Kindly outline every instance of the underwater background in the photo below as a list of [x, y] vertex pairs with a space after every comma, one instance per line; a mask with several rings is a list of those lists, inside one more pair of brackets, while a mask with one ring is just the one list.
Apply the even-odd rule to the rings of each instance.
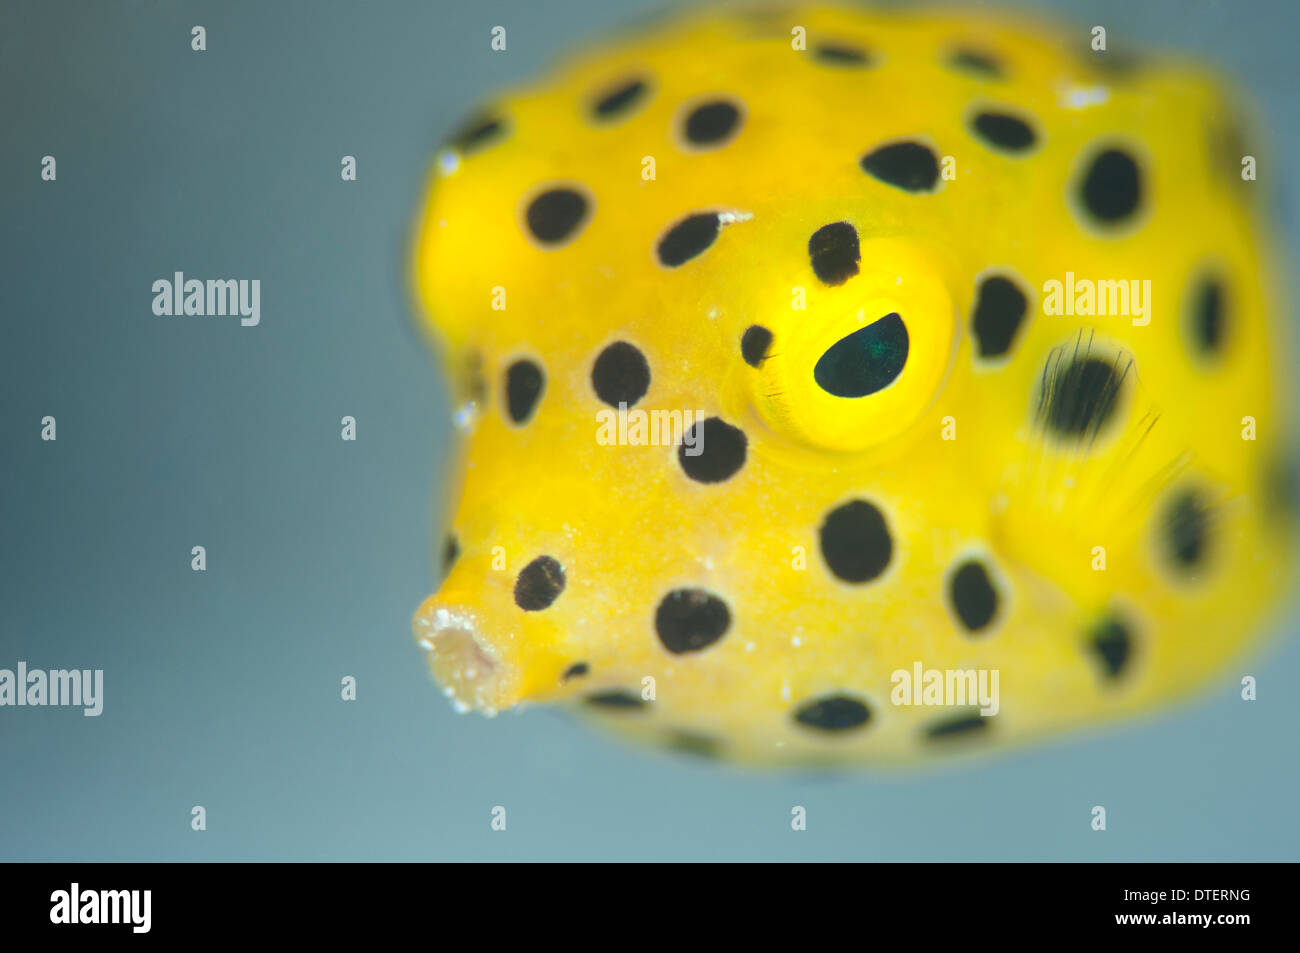
[[[558, 712], [535, 708], [490, 719], [457, 715], [435, 687], [409, 631], [412, 612], [435, 586], [444, 515], [439, 507], [452, 433], [442, 374], [414, 327], [408, 270], [411, 232], [435, 149], [485, 95], [533, 77], [567, 53], [666, 7], [662, 2], [415, 2], [83, 2], [7, 0], [0, 9], [0, 327], [0, 667], [104, 669], [104, 713], [89, 719], [77, 708], [0, 708], [0, 860], [1300, 860], [1295, 800], [1300, 787], [1300, 617], [1292, 606], [1274, 639], [1191, 700], [1147, 717], [1009, 752], [912, 769], [874, 768], [799, 774], [737, 768], [629, 746]], [[1272, 197], [1288, 275], [1300, 264], [1295, 156], [1300, 155], [1295, 44], [1300, 8], [1287, 0], [1019, 3], [1016, 7], [1106, 26], [1113, 48], [1163, 47], [1222, 68], [1240, 84], [1264, 122], [1259, 184]], [[261, 325], [245, 329], [236, 318], [155, 318], [151, 283], [178, 270], [190, 277], [261, 279]], [[1242, 674], [1258, 676], [1258, 701], [1239, 700]], [[508, 52], [490, 51], [489, 30], [507, 26]], [[58, 441], [38, 439], [43, 416], [58, 418]], [[342, 156], [357, 157], [357, 182], [339, 180]], [[1106, 806], [1108, 831], [1090, 829], [1092, 805]], [[339, 440], [342, 416], [357, 418], [357, 441]], [[40, 159], [57, 157], [57, 181], [40, 180]], [[207, 51], [190, 50], [193, 25], [207, 28]], [[206, 547], [207, 571], [190, 570], [192, 546]], [[793, 806], [808, 809], [807, 831], [790, 830]], [[356, 701], [339, 699], [344, 675], [356, 677]], [[490, 829], [495, 806], [507, 807], [508, 830]], [[206, 808], [207, 830], [191, 830], [193, 806]], [[1297, 311], [1286, 296], [1294, 363]]]

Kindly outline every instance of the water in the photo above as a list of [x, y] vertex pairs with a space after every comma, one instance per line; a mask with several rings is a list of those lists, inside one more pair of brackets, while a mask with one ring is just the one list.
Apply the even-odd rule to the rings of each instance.
[[[0, 859], [1297, 859], [1300, 849], [1292, 799], [1300, 781], [1294, 725], [1300, 722], [1300, 622], [1241, 670], [1259, 675], [1259, 701], [1240, 703], [1234, 676], [1189, 704], [1139, 722], [1017, 753], [910, 773], [803, 776], [755, 773], [634, 749], [545, 710], [487, 720], [457, 715], [429, 682], [408, 619], [434, 582], [436, 501], [452, 424], [434, 363], [411, 330], [404, 272], [411, 220], [435, 146], [479, 95], [528, 77], [575, 43], [658, 7], [648, 2], [451, 2], [79, 3], [9, 0], [0, 11], [0, 101], [6, 134], [0, 165], [3, 345], [0, 349], [0, 435], [3, 439], [0, 664], [104, 669], [106, 702], [98, 719], [74, 709], [0, 709]], [[1078, 22], [1106, 24], [1112, 35], [1196, 52], [1236, 73], [1262, 108], [1274, 146], [1270, 180], [1289, 174], [1300, 145], [1292, 99], [1297, 8], [1291, 3], [1115, 2], [1070, 5]], [[243, 329], [236, 318], [155, 319], [145, 289], [178, 269], [200, 278], [238, 276], [262, 281], [261, 325]], [[1296, 271], [1295, 193], [1279, 199]], [[495, 23], [509, 25], [509, 53], [493, 55], [485, 38]], [[35, 440], [37, 422], [49, 413], [59, 420], [56, 444]], [[57, 156], [57, 184], [39, 181], [40, 156]], [[1109, 831], [1089, 830], [1091, 805], [1108, 806]], [[342, 156], [357, 157], [358, 181], [340, 181]], [[357, 442], [338, 439], [342, 416], [357, 418]], [[193, 25], [206, 26], [207, 52], [189, 50]], [[190, 571], [192, 546], [206, 546], [207, 572]], [[357, 701], [340, 702], [342, 676], [357, 678]], [[793, 806], [808, 809], [808, 831], [791, 833]], [[508, 832], [490, 830], [493, 807], [508, 808]], [[193, 806], [206, 808], [207, 830], [191, 830]]]

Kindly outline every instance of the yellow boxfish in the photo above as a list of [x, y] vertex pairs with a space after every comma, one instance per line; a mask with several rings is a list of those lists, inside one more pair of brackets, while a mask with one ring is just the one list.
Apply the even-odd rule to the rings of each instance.
[[412, 263], [426, 328], [446, 363], [461, 444], [442, 582], [413, 621], [434, 676], [458, 708], [492, 714], [527, 703], [563, 703], [641, 739], [741, 762], [780, 764], [889, 761], [992, 748], [1144, 711], [1217, 678], [1235, 685], [1245, 674], [1230, 667], [1259, 636], [1292, 580], [1290, 425], [1275, 366], [1282, 349], [1276, 276], [1243, 110], [1214, 77], [1166, 58], [1120, 59], [1099, 27], [1049, 28], [1008, 15], [813, 8], [700, 12], [587, 52], [541, 83], [492, 100], [436, 158]]

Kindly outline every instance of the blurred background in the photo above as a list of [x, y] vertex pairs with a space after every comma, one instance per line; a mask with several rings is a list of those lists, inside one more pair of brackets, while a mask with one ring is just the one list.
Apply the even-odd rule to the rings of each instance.
[[[437, 510], [451, 432], [440, 371], [412, 328], [406, 271], [410, 230], [435, 148], [483, 95], [536, 74], [568, 50], [666, 6], [653, 0], [258, 2], [4, 0], [0, 23], [0, 667], [104, 669], [104, 714], [87, 719], [78, 708], [0, 708], [0, 860], [832, 859], [837, 860], [1298, 860], [1300, 618], [1294, 614], [1274, 642], [1191, 703], [1137, 722], [1023, 751], [918, 770], [807, 775], [754, 772], [626, 746], [557, 713], [535, 709], [490, 720], [455, 714], [433, 685], [408, 629], [415, 606], [434, 588], [443, 517]], [[1260, 171], [1288, 240], [1281, 260], [1296, 274], [1298, 209], [1279, 182], [1300, 154], [1294, 43], [1300, 8], [1288, 0], [1061, 1], [1027, 5], [1107, 27], [1112, 45], [1180, 49], [1235, 76], [1260, 109], [1274, 158]], [[261, 278], [261, 326], [242, 329], [234, 318], [155, 318], [151, 283], [180, 269], [195, 278]], [[1259, 701], [1242, 704], [1237, 679], [1258, 675]], [[1108, 807], [1108, 832], [1089, 830], [1091, 805]], [[490, 52], [489, 30], [507, 26], [508, 53]], [[791, 806], [808, 808], [808, 831], [790, 831]], [[341, 156], [357, 157], [357, 182], [340, 181]], [[38, 439], [43, 416], [57, 417], [57, 442]], [[342, 416], [357, 418], [357, 442], [339, 440]], [[190, 51], [191, 26], [207, 28], [207, 51]], [[57, 182], [40, 180], [43, 155], [57, 157]], [[190, 571], [194, 545], [207, 547], [207, 572]], [[342, 676], [357, 678], [357, 701], [340, 701]], [[507, 807], [508, 831], [491, 831], [490, 810]], [[192, 806], [207, 809], [207, 831], [191, 830]]]

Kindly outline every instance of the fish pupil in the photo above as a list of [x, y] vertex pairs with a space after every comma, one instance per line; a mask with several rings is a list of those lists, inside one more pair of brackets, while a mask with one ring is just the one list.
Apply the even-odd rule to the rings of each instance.
[[814, 368], [814, 379], [821, 388], [834, 396], [852, 398], [870, 395], [887, 387], [901, 374], [908, 355], [909, 340], [905, 324], [897, 313], [891, 313], [848, 335], [830, 347], [817, 362]]

